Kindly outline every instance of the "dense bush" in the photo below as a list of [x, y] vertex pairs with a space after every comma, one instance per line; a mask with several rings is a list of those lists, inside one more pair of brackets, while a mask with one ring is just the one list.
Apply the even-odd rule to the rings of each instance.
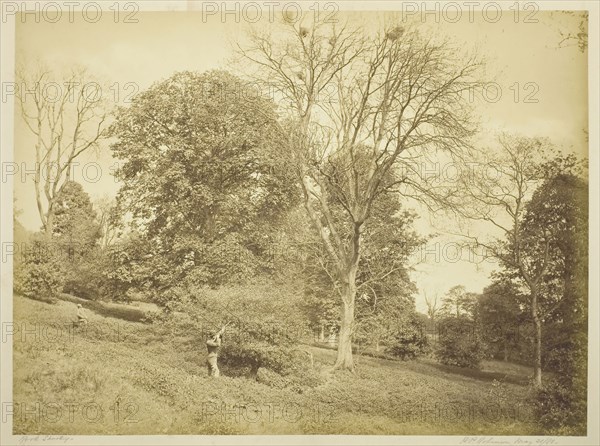
[[89, 300], [95, 300], [105, 297], [103, 290], [102, 272], [105, 270], [105, 262], [102, 262], [103, 254], [100, 249], [94, 249], [85, 253], [85, 255], [79, 256], [75, 259], [69, 259], [68, 266], [68, 271], [66, 275], [64, 287], [64, 292]]
[[285, 388], [299, 393], [303, 392], [305, 388], [315, 387], [325, 382], [325, 378], [317, 370], [309, 369], [305, 369], [300, 373], [291, 373], [283, 375], [265, 367], [262, 367], [258, 369], [256, 376], [257, 381], [270, 387], [281, 389]]
[[305, 319], [301, 317], [300, 296], [292, 291], [279, 287], [259, 286], [225, 287], [215, 290], [183, 283], [165, 293], [163, 297], [168, 303], [163, 307], [168, 315], [164, 320], [157, 319], [157, 323], [171, 331], [177, 331], [190, 338], [194, 344], [204, 347], [207, 338], [227, 323], [229, 323], [224, 336], [219, 359], [220, 366], [226, 375], [245, 375], [256, 378], [259, 368], [266, 368], [283, 376], [290, 375], [301, 375], [310, 369], [310, 361], [308, 357], [297, 350], [298, 343], [308, 330]]
[[403, 359], [412, 359], [426, 352], [428, 347], [428, 340], [425, 328], [425, 321], [414, 312], [410, 312], [398, 326], [392, 339], [392, 344], [387, 347], [386, 352], [396, 357]]
[[277, 373], [284, 374], [288, 374], [290, 370], [294, 368], [295, 358], [289, 345], [273, 345], [263, 339], [248, 339], [244, 340], [237, 334], [228, 338], [221, 350], [221, 362], [228, 368], [237, 369], [241, 368], [249, 371], [250, 375], [255, 376], [259, 368], [266, 367]]
[[553, 435], [586, 435], [587, 409], [587, 338], [586, 327], [579, 324], [567, 325], [556, 323], [551, 325], [544, 347], [545, 357], [544, 366], [555, 373], [544, 375], [544, 386], [536, 392], [534, 402], [535, 413], [538, 424], [545, 429], [550, 429]]
[[480, 363], [483, 358], [483, 347], [480, 334], [475, 323], [471, 319], [464, 317], [447, 317], [439, 321], [438, 326], [438, 344], [435, 354], [439, 361], [444, 364], [462, 367], [479, 368]]
[[535, 416], [537, 421], [542, 428], [551, 430], [552, 434], [557, 435], [564, 435], [579, 436], [586, 435], [586, 422], [587, 418], [586, 391], [585, 384], [575, 389], [560, 379], [553, 378], [547, 379], [542, 388], [536, 392], [533, 403]]
[[55, 244], [48, 242], [40, 235], [32, 238], [30, 244], [27, 249], [23, 254], [23, 261], [20, 266], [19, 281], [18, 287], [25, 296], [39, 300], [52, 301], [61, 293], [65, 282], [65, 275], [62, 254]]

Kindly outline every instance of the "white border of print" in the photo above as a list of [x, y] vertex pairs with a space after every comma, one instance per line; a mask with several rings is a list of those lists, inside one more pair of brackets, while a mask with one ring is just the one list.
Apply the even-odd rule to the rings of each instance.
[[[588, 403], [588, 433], [587, 437], [471, 436], [406, 436], [292, 435], [222, 436], [164, 435], [130, 436], [125, 435], [105, 436], [33, 435], [13, 435], [11, 418], [1, 425], [0, 445], [106, 445], [168, 445], [172, 444], [185, 445], [200, 444], [223, 445], [279, 444], [292, 445], [349, 445], [366, 444], [381, 445], [416, 444], [439, 445], [473, 444], [482, 445], [520, 444], [543, 445], [600, 445], [599, 428], [599, 322], [599, 234], [599, 128], [599, 53], [599, 18], [600, 4], [596, 1], [537, 1], [540, 10], [589, 10], [588, 85], [589, 103], [590, 219], [589, 344]], [[1, 23], [1, 45], [0, 62], [2, 82], [14, 82], [14, 53], [15, 15], [5, 23]], [[11, 162], [13, 157], [14, 101], [10, 100], [1, 104], [0, 139], [1, 145], [0, 162]], [[13, 185], [9, 182], [1, 184], [0, 199], [2, 210], [0, 225], [1, 242], [11, 242], [13, 235]], [[12, 262], [0, 263], [1, 290], [0, 315], [2, 324], [12, 322]], [[0, 387], [0, 401], [12, 401], [12, 341], [0, 343], [1, 364]], [[198, 11], [202, 2], [186, 1], [141, 1], [136, 3], [141, 11]], [[347, 10], [392, 10], [402, 2], [384, 1], [354, 2], [336, 1], [340, 11]], [[418, 1], [419, 7], [432, 9], [435, 2]], [[95, 2], [107, 11], [116, 2]], [[512, 0], [496, 2], [507, 9], [516, 3]], [[484, 0], [476, 3], [483, 5], [490, 2]], [[317, 0], [311, 0], [310, 5], [314, 5]]]

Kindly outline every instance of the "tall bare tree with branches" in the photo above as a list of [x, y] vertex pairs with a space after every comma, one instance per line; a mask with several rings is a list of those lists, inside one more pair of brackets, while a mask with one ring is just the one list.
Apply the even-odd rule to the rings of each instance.
[[105, 133], [107, 115], [100, 84], [92, 81], [83, 70], [76, 70], [65, 76], [60, 76], [45, 68], [39, 67], [34, 70], [21, 68], [17, 74], [18, 82], [17, 99], [23, 121], [35, 137], [34, 149], [35, 155], [34, 183], [37, 208], [46, 236], [50, 237], [53, 233], [56, 198], [63, 184], [71, 180], [74, 163], [83, 153], [97, 148]]
[[296, 173], [303, 192], [303, 204], [334, 265], [334, 282], [341, 304], [341, 324], [335, 368], [353, 370], [352, 343], [355, 316], [356, 280], [363, 240], [362, 235], [371, 213], [373, 202], [383, 193], [392, 191], [427, 202], [432, 206], [448, 203], [451, 198], [423, 179], [417, 165], [442, 152], [460, 158], [466, 154], [474, 128], [466, 93], [476, 84], [480, 61], [445, 42], [422, 36], [417, 30], [395, 25], [370, 34], [349, 25], [329, 24], [305, 17], [294, 22], [285, 21], [275, 35], [264, 29], [251, 31], [248, 44], [239, 44], [239, 54], [257, 68], [255, 79], [265, 81], [281, 99], [280, 104], [287, 114], [286, 133], [282, 141], [290, 166]]

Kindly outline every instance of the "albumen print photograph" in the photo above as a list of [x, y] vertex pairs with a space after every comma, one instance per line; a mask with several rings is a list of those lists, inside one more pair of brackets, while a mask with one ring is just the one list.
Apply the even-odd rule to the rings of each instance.
[[[75, 444], [98, 435], [123, 436], [111, 444], [125, 444], [128, 436], [206, 436], [202, 442], [273, 435], [381, 436], [402, 443], [403, 436], [450, 436], [449, 444], [586, 444], [598, 429], [588, 413], [597, 402], [597, 374], [588, 358], [597, 348], [597, 276], [590, 268], [590, 240], [597, 218], [597, 134], [589, 109], [598, 100], [589, 93], [598, 70], [591, 63], [598, 35], [598, 8], [589, 1], [558, 5], [542, 2], [133, 2], [9, 2], [2, 2], [2, 93], [3, 121], [2, 349], [3, 360], [2, 429], [18, 444]], [[528, 436], [546, 437], [550, 443], [528, 442]]]

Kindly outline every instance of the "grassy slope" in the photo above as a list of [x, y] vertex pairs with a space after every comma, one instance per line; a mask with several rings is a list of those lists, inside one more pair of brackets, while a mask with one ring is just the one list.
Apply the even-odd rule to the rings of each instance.
[[[204, 363], [205, 350], [202, 340], [191, 342], [176, 338], [154, 326], [114, 319], [89, 312], [89, 327], [72, 330], [70, 325], [75, 318], [75, 304], [62, 301], [53, 305], [15, 296], [14, 300], [16, 332], [14, 336], [14, 434], [269, 434], [333, 433], [346, 434], [505, 434], [527, 434], [535, 432], [525, 400], [528, 390], [525, 384], [527, 369], [504, 366], [504, 370], [495, 363], [487, 363], [483, 372], [473, 372], [441, 366], [429, 360], [401, 362], [357, 356], [358, 365], [356, 374], [341, 372], [329, 376], [325, 384], [298, 393], [285, 389], [277, 389], [243, 378], [222, 377], [218, 380], [207, 378]], [[326, 373], [334, 358], [334, 351], [312, 348], [316, 366]], [[492, 378], [508, 376], [499, 386]]]

